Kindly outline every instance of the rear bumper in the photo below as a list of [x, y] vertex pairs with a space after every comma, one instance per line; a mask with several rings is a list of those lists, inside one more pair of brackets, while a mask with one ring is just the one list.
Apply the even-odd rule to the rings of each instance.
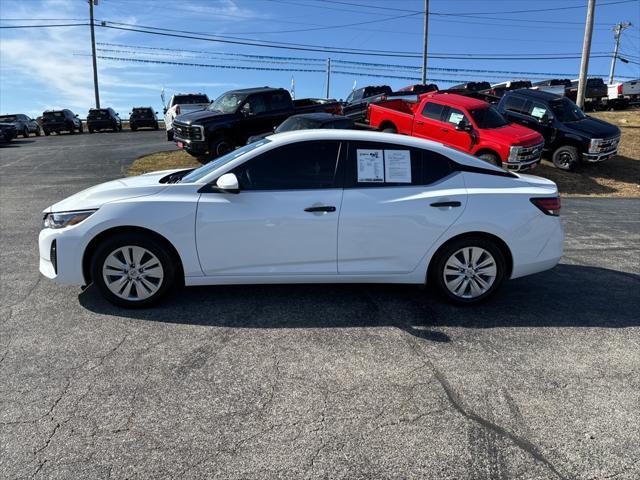
[[539, 225], [548, 224], [545, 220], [551, 221], [555, 224], [549, 231], [546, 243], [545, 242], [537, 255], [529, 255], [528, 251], [514, 259], [514, 265], [511, 277], [512, 279], [548, 270], [556, 266], [559, 262], [563, 254], [564, 232], [559, 218], [555, 217], [547, 217]]
[[138, 119], [134, 120], [130, 120], [129, 123], [130, 127], [141, 128], [147, 127], [151, 127], [154, 128], [158, 126], [158, 122], [156, 120], [150, 119]]
[[103, 129], [107, 128], [110, 129], [114, 127], [114, 123], [109, 120], [94, 120], [87, 122], [87, 128], [94, 129]]

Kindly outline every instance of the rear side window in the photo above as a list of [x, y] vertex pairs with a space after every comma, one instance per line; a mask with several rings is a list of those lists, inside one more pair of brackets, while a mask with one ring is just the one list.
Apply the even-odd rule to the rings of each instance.
[[439, 104], [431, 102], [428, 102], [423, 109], [422, 114], [424, 117], [441, 121], [442, 113], [445, 107], [444, 105]]
[[396, 186], [408, 186], [429, 185], [445, 177], [451, 173], [451, 163], [449, 159], [436, 152], [398, 145], [374, 142], [349, 142], [345, 173], [345, 188], [359, 188]]
[[336, 188], [336, 175], [341, 143], [337, 141], [310, 141], [287, 145], [268, 151], [234, 169], [242, 190], [288, 190]]
[[505, 99], [504, 109], [517, 113], [526, 114], [525, 106], [526, 100], [520, 97], [514, 95], [510, 95]]
[[272, 110], [286, 110], [290, 108], [291, 104], [290, 96], [285, 92], [275, 92], [271, 94], [270, 102]]

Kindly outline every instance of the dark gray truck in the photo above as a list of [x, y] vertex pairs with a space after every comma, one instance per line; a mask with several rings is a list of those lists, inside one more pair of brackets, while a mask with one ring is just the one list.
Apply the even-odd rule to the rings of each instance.
[[342, 105], [335, 100], [313, 99], [293, 100], [286, 89], [278, 88], [261, 87], [230, 91], [220, 96], [205, 109], [180, 115], [173, 121], [173, 138], [178, 147], [201, 160], [210, 160], [226, 153], [241, 145], [245, 145], [249, 137], [269, 131], [292, 115], [315, 112], [342, 113]]

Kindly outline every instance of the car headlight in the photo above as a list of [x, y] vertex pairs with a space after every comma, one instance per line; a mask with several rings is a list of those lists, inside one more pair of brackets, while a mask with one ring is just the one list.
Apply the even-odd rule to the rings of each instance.
[[80, 223], [93, 214], [98, 209], [91, 209], [93, 210], [88, 210], [64, 212], [48, 213], [44, 215], [43, 222], [43, 228], [59, 229], [78, 224]]
[[511, 146], [509, 150], [509, 154], [508, 161], [516, 161], [518, 158], [518, 156], [523, 147], [521, 146]]
[[589, 152], [590, 153], [596, 153], [599, 149], [600, 145], [603, 141], [603, 139], [591, 139], [590, 143]]

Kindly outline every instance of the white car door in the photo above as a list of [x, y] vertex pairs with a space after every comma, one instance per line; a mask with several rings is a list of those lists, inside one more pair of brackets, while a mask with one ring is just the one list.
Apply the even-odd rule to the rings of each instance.
[[233, 169], [240, 182], [240, 193], [203, 193], [199, 201], [196, 223], [196, 237], [198, 253], [203, 271], [208, 276], [236, 275], [337, 274], [337, 230], [343, 189], [335, 183], [340, 147], [339, 141], [311, 141], [286, 145], [270, 150]]
[[350, 142], [346, 161], [345, 186], [339, 222], [338, 249], [338, 269], [340, 274], [381, 274], [408, 273], [414, 270], [428, 250], [463, 212], [467, 199], [466, 189], [461, 175], [451, 171], [449, 160], [435, 152], [389, 144], [369, 142]]

